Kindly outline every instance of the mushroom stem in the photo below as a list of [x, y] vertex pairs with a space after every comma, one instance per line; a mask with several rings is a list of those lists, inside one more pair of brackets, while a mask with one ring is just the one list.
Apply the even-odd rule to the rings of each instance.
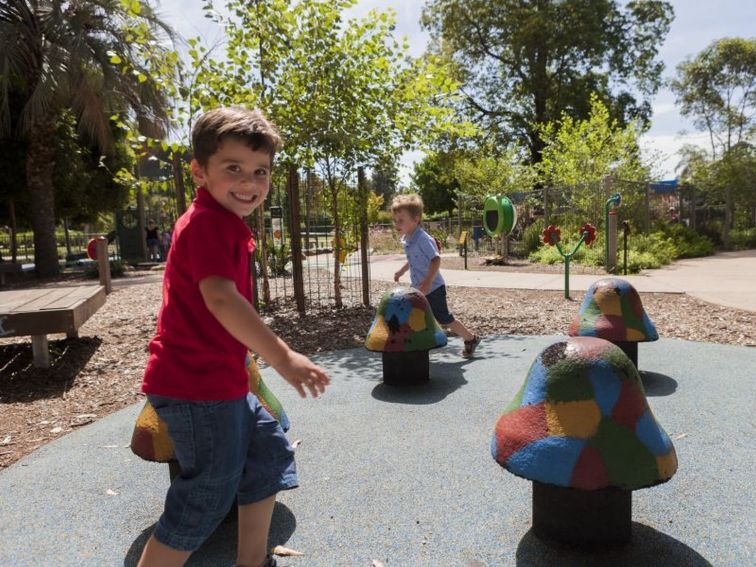
[[630, 341], [614, 341], [614, 344], [620, 348], [627, 356], [632, 362], [636, 369], [638, 368], [638, 342]]
[[421, 384], [429, 381], [429, 350], [418, 350], [420, 351], [398, 352], [382, 352], [383, 366], [383, 380], [386, 384], [399, 386]]
[[631, 537], [632, 492], [612, 487], [598, 490], [579, 490], [533, 481], [533, 533], [540, 539], [578, 546], [590, 546], [606, 544], [619, 544], [628, 542]]

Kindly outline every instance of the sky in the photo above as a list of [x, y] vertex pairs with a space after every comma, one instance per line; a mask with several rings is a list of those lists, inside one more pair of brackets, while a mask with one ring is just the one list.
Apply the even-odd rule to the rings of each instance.
[[[749, 0], [671, 0], [676, 15], [670, 31], [660, 49], [659, 57], [665, 64], [664, 79], [675, 76], [676, 66], [687, 58], [693, 57], [717, 39], [728, 37], [740, 37], [747, 38], [756, 36], [756, 2]], [[707, 135], [695, 131], [691, 122], [681, 116], [677, 110], [673, 93], [664, 86], [652, 100], [653, 112], [652, 127], [640, 140], [646, 154], [658, 157], [657, 176], [662, 179], [675, 178], [675, 168], [680, 161], [679, 150], [686, 142], [706, 147]], [[363, 17], [371, 10], [392, 8], [396, 13], [396, 35], [408, 37], [411, 55], [417, 56], [424, 52], [429, 35], [420, 28], [419, 20], [424, 2], [420, 0], [360, 0], [348, 12], [348, 16]], [[211, 42], [220, 38], [220, 30], [202, 16], [200, 0], [160, 0], [157, 11], [186, 38], [200, 36]], [[403, 157], [400, 175], [406, 183], [414, 162], [422, 159], [422, 153], [410, 152]]]

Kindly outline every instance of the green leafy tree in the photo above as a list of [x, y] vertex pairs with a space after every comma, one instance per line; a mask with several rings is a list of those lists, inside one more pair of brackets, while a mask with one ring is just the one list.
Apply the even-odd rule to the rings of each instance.
[[393, 196], [398, 190], [399, 181], [398, 168], [395, 162], [378, 163], [373, 169], [370, 183], [372, 192], [382, 197], [382, 201], [386, 203], [390, 202]]
[[[261, 107], [279, 127], [285, 140], [285, 146], [279, 161], [287, 168], [315, 169], [324, 183], [338, 247], [342, 244], [342, 212], [352, 209], [342, 201], [356, 200], [363, 211], [365, 195], [356, 190], [355, 173], [358, 167], [372, 168], [396, 162], [401, 153], [423, 143], [435, 132], [454, 131], [453, 109], [438, 103], [452, 95], [457, 85], [447, 77], [447, 68], [435, 56], [413, 61], [407, 55], [408, 46], [394, 38], [394, 15], [390, 12], [373, 12], [364, 19], [344, 21], [343, 11], [355, 4], [354, 0], [262, 0], [250, 3], [239, 0], [227, 0], [225, 4], [227, 15], [218, 15], [209, 1], [204, 4], [209, 13], [226, 31], [226, 58], [222, 61], [210, 59], [199, 48], [190, 53], [200, 70], [196, 75], [191, 108], [200, 110], [223, 104], [238, 104]], [[336, 306], [342, 305], [338, 249], [333, 282]]]
[[456, 166], [456, 176], [464, 193], [482, 204], [486, 196], [499, 194], [508, 195], [519, 192], [529, 191], [536, 180], [536, 173], [534, 169], [526, 164], [522, 150], [515, 146], [503, 152], [491, 146], [485, 146], [473, 154], [459, 161]]
[[456, 206], [457, 193], [460, 189], [460, 184], [455, 175], [454, 163], [456, 158], [455, 154], [446, 152], [429, 152], [423, 160], [415, 164], [412, 179], [413, 189], [417, 191], [423, 200], [425, 210], [430, 213], [445, 211], [451, 216]]
[[141, 130], [158, 138], [167, 115], [163, 76], [156, 79], [150, 62], [160, 62], [165, 51], [155, 39], [158, 30], [167, 30], [147, 5], [137, 0], [90, 0], [72, 3], [50, 1], [8, 0], [0, 4], [0, 127], [6, 135], [11, 123], [8, 100], [11, 89], [18, 89], [23, 99], [18, 126], [28, 142], [26, 154], [26, 182], [30, 196], [34, 235], [36, 272], [43, 276], [56, 274], [59, 270], [55, 235], [56, 217], [54, 198], [55, 132], [61, 111], [70, 110], [76, 118], [78, 129], [106, 152], [113, 148], [109, 121], [113, 111], [131, 110]]
[[590, 112], [589, 95], [598, 92], [613, 117], [625, 124], [636, 118], [646, 122], [651, 115], [650, 97], [659, 89], [663, 64], [657, 59], [658, 49], [668, 32], [674, 14], [670, 2], [651, 0], [630, 1], [626, 3], [610, 0], [541, 0], [524, 2], [520, 0], [430, 0], [425, 7], [422, 24], [430, 31], [438, 52], [446, 55], [456, 64], [465, 97], [463, 107], [484, 129], [505, 145], [515, 140], [529, 149], [531, 162], [539, 162], [544, 144], [539, 126], [560, 121], [564, 114], [577, 120], [586, 118]]
[[[611, 117], [609, 110], [596, 96], [592, 96], [590, 116], [584, 120], [575, 120], [569, 116], [563, 116], [561, 123], [550, 123], [541, 127], [541, 134], [545, 144], [542, 155], [542, 160], [537, 167], [541, 183], [547, 187], [565, 191], [562, 197], [571, 207], [575, 213], [596, 224], [603, 218], [603, 207], [610, 191], [607, 183], [609, 179], [641, 183], [647, 183], [649, 176], [648, 167], [642, 162], [638, 141], [642, 129], [636, 124], [632, 123], [624, 127]], [[622, 194], [623, 211], [633, 211], [639, 222], [641, 214], [640, 205], [645, 193], [638, 191], [627, 191]]]
[[747, 207], [748, 199], [736, 199], [737, 187], [748, 186], [741, 178], [746, 169], [742, 165], [748, 163], [750, 151], [749, 147], [756, 135], [756, 39], [727, 38], [715, 41], [695, 57], [678, 65], [676, 78], [671, 81], [671, 88], [676, 95], [681, 114], [692, 119], [697, 129], [708, 133], [711, 147], [711, 157], [718, 181], [715, 185], [724, 185], [725, 221], [723, 228], [723, 238], [727, 244], [729, 230], [734, 222], [736, 201], [741, 200]]

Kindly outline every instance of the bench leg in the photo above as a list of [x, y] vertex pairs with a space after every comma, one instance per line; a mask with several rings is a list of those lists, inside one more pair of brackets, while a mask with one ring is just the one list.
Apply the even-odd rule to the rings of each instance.
[[67, 331], [65, 336], [69, 339], [74, 339], [79, 338], [79, 334], [78, 329], [74, 329], [76, 330]]
[[45, 335], [33, 335], [32, 338], [33, 366], [40, 368], [49, 368], [50, 364], [49, 348], [47, 336]]

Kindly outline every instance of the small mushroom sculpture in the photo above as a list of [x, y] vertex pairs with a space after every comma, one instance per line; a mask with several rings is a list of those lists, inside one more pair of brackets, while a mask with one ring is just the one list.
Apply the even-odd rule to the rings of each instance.
[[[171, 480], [179, 474], [180, 470], [174, 454], [174, 446], [166, 424], [159, 416], [151, 403], [147, 401], [138, 415], [132, 434], [130, 447], [133, 453], [145, 460], [156, 462], [167, 462], [169, 466], [169, 473]], [[280, 402], [264, 382], [261, 375], [255, 359], [249, 353], [245, 360], [250, 391], [258, 400], [268, 413], [278, 421], [284, 431], [288, 431], [290, 427], [290, 421]]]
[[588, 289], [578, 313], [571, 323], [568, 335], [573, 336], [591, 336], [606, 339], [621, 348], [637, 368], [638, 364], [638, 343], [656, 341], [659, 337], [654, 325], [644, 310], [639, 294], [629, 282], [621, 278], [611, 277], [597, 280]]
[[496, 422], [491, 442], [492, 456], [500, 465], [513, 474], [533, 481], [533, 531], [538, 538], [576, 545], [589, 545], [627, 542], [631, 535], [632, 491], [665, 482], [678, 470], [676, 452], [669, 437], [657, 422], [648, 405], [638, 371], [619, 348], [602, 338], [576, 337], [551, 345], [541, 352], [533, 363], [521, 389]]
[[386, 293], [380, 301], [375, 318], [368, 332], [365, 342], [366, 350], [382, 352], [383, 372], [383, 380], [387, 385], [406, 385], [423, 383], [429, 381], [429, 350], [447, 345], [446, 335], [436, 322], [425, 296], [419, 291], [413, 288], [396, 288]]

